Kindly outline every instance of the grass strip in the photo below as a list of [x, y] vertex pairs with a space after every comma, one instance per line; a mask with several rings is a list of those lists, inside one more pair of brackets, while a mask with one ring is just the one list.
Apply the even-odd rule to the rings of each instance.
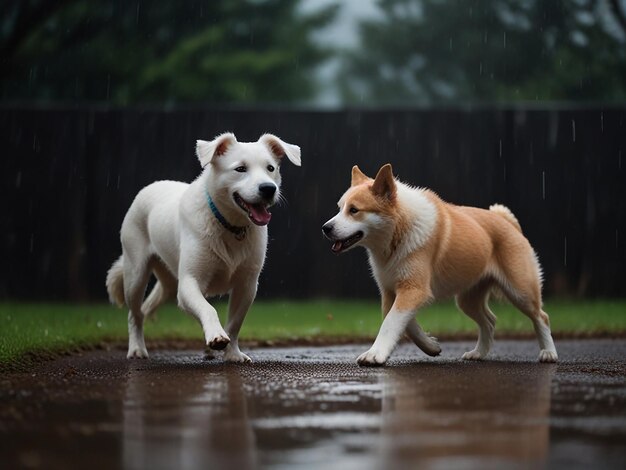
[[[109, 341], [127, 341], [127, 312], [103, 304], [16, 303], [5, 302], [0, 304], [0, 363], [6, 363], [30, 352], [60, 351], [74, 349]], [[241, 333], [241, 340], [268, 342], [298, 341], [323, 338], [331, 342], [333, 338], [367, 339], [376, 336], [381, 320], [379, 304], [373, 301], [314, 300], [310, 301], [257, 301], [248, 314]], [[567, 301], [563, 300], [548, 300], [544, 309], [550, 314], [553, 332], [557, 335], [587, 336], [600, 335], [624, 335], [626, 331], [626, 300]], [[418, 320], [424, 329], [437, 336], [447, 337], [476, 335], [477, 329], [473, 321], [457, 310], [452, 301], [431, 305], [418, 314]], [[199, 323], [170, 304], [160, 308], [156, 320], [146, 322], [145, 333], [147, 340], [203, 340]], [[498, 318], [496, 336], [533, 334], [531, 321], [508, 304], [493, 302], [492, 309]], [[218, 302], [216, 306], [224, 325], [227, 309], [226, 302]]]

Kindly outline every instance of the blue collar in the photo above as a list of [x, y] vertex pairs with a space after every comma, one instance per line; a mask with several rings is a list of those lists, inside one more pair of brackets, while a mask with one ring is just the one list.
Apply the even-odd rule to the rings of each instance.
[[247, 226], [239, 227], [231, 225], [219, 211], [208, 192], [205, 188], [205, 193], [208, 204], [212, 212], [221, 225], [229, 231], [234, 234], [236, 239], [241, 241], [245, 238], [247, 231]]

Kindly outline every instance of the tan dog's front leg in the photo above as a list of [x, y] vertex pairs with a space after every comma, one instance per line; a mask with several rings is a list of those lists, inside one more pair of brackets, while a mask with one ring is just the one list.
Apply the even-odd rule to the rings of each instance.
[[[414, 287], [402, 287], [397, 290], [395, 299], [389, 312], [385, 317], [375, 341], [371, 348], [366, 352], [360, 355], [357, 359], [358, 365], [369, 366], [379, 366], [384, 364], [395, 348], [402, 334], [406, 331], [409, 324], [414, 317], [418, 307], [424, 303], [428, 299], [429, 295], [425, 290]], [[383, 296], [383, 310], [385, 303]]]
[[[429, 356], [438, 356], [441, 352], [441, 348], [436, 338], [432, 337], [422, 330], [416, 319], [412, 317], [407, 325], [405, 333], [408, 338], [420, 349]], [[381, 300], [382, 318], [385, 319], [392, 307], [396, 297], [392, 291], [386, 290], [381, 290]]]

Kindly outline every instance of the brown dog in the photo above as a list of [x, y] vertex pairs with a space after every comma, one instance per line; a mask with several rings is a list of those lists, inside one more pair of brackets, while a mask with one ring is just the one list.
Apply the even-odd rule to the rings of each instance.
[[415, 319], [416, 311], [431, 301], [455, 294], [459, 308], [479, 325], [479, 335], [476, 347], [463, 355], [463, 359], [477, 360], [486, 357], [493, 342], [495, 317], [488, 307], [489, 296], [495, 290], [501, 291], [518, 309], [532, 320], [540, 347], [539, 362], [556, 362], [557, 354], [551, 334], [548, 315], [542, 310], [541, 287], [541, 269], [536, 254], [522, 232], [518, 221], [507, 207], [495, 204], [488, 210], [446, 203], [430, 190], [411, 187], [394, 179], [391, 165], [387, 164], [380, 169], [375, 179], [365, 176], [356, 165], [352, 170], [352, 184], [339, 201], [339, 213], [323, 225], [323, 232], [333, 243], [332, 250], [338, 254], [360, 244], [367, 249], [371, 268], [382, 296], [383, 323], [372, 347], [356, 360], [362, 365], [381, 365], [385, 363], [404, 332], [428, 355], [439, 355], [440, 348], [437, 342], [422, 331]]

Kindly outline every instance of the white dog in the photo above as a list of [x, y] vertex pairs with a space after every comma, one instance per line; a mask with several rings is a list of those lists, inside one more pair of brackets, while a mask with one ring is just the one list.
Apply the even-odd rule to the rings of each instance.
[[[266, 134], [253, 143], [240, 143], [232, 133], [226, 133], [209, 142], [197, 140], [196, 152], [204, 171], [192, 184], [160, 180], [140, 190], [125, 216], [121, 230], [122, 254], [109, 270], [106, 283], [111, 302], [128, 306], [129, 345], [127, 358], [148, 358], [143, 332], [144, 318], [150, 315], [165, 301], [177, 293], [178, 306], [201, 322], [207, 346], [214, 350], [224, 350], [224, 360], [236, 362], [249, 362], [250, 358], [241, 352], [238, 345], [238, 334], [246, 314], [255, 297], [259, 275], [264, 263], [267, 243], [267, 225], [271, 217], [267, 209], [280, 198], [280, 179], [279, 166], [284, 156], [297, 166], [301, 164], [299, 147], [284, 142], [274, 135]], [[230, 293], [227, 331], [222, 328], [216, 311], [205, 298]], [[144, 302], [146, 287], [152, 272], [158, 281]]]

